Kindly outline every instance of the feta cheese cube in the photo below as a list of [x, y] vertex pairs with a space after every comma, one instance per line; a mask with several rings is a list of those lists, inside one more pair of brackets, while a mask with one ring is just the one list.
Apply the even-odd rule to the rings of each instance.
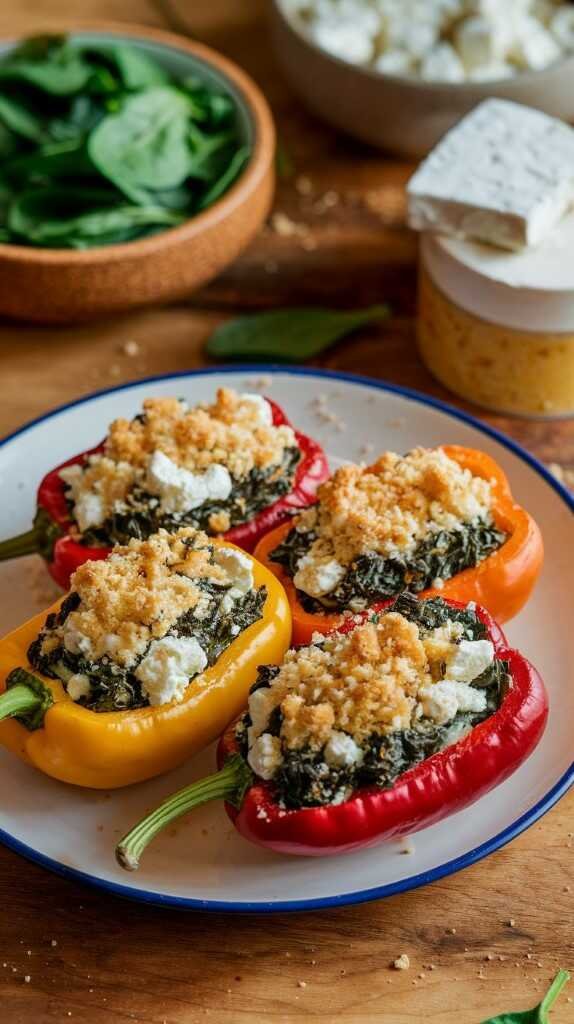
[[454, 656], [447, 662], [446, 677], [450, 680], [466, 682], [471, 682], [491, 665], [494, 659], [494, 648], [492, 642], [488, 640], [473, 641], [463, 640], [455, 647]]
[[229, 472], [225, 466], [217, 464], [210, 465], [204, 474], [194, 473], [176, 465], [168, 456], [158, 450], [153, 453], [148, 466], [147, 475], [147, 487], [151, 493], [159, 495], [161, 510], [169, 514], [184, 513], [199, 507], [209, 500], [226, 500], [231, 493], [232, 483]]
[[91, 686], [89, 677], [82, 673], [75, 673], [67, 680], [66, 688], [68, 695], [73, 701], [78, 701], [82, 698], [88, 698], [91, 692]]
[[497, 81], [511, 77], [515, 74], [516, 70], [514, 66], [506, 62], [501, 61], [479, 66], [468, 72], [468, 81], [481, 82]]
[[374, 54], [374, 43], [372, 35], [360, 24], [356, 24], [354, 20], [342, 20], [336, 16], [332, 19], [323, 19], [312, 23], [311, 30], [311, 36], [314, 42], [322, 49], [333, 56], [353, 64], [368, 64]]
[[550, 32], [535, 18], [529, 15], [525, 15], [515, 24], [515, 36], [514, 41], [508, 52], [508, 56], [520, 67], [529, 70], [542, 70], [561, 58], [562, 51], [554, 35]]
[[556, 41], [562, 49], [569, 53], [574, 51], [574, 8], [570, 6], [561, 8], [555, 12], [550, 21], [550, 30]]
[[494, 19], [478, 16], [464, 19], [455, 30], [455, 47], [465, 67], [469, 71], [497, 62], [503, 57], [507, 51], [510, 40], [510, 26], [508, 20], [501, 18]]
[[324, 748], [323, 756], [328, 764], [334, 767], [349, 767], [357, 764], [361, 764], [364, 758], [364, 753], [351, 736], [339, 731], [334, 731], [331, 735]]
[[255, 774], [264, 780], [271, 780], [274, 776], [281, 764], [283, 760], [281, 748], [281, 740], [277, 737], [266, 733], [256, 739], [248, 753], [248, 762]]
[[227, 574], [233, 590], [239, 595], [244, 595], [252, 589], [254, 584], [253, 569], [253, 562], [247, 555], [240, 551], [225, 547], [215, 546], [214, 551], [214, 562], [222, 568]]
[[438, 232], [457, 237], [478, 240], [509, 249], [518, 249], [539, 244], [551, 231], [566, 212], [574, 198], [574, 130], [569, 126], [541, 112], [509, 101], [490, 99], [481, 104], [448, 133], [419, 168], [408, 184], [408, 218], [410, 226], [416, 230]]
[[486, 695], [484, 691], [479, 689], [474, 689], [466, 683], [449, 680], [444, 680], [420, 689], [418, 696], [425, 716], [429, 718], [437, 724], [445, 724], [455, 718], [458, 712], [473, 712], [478, 713], [486, 709]]
[[246, 402], [255, 406], [257, 411], [258, 419], [261, 425], [270, 426], [273, 424], [273, 414], [272, 409], [268, 401], [262, 396], [258, 394], [246, 393], [241, 393], [240, 398], [242, 403]]
[[431, 49], [424, 57], [420, 66], [420, 77], [425, 80], [456, 83], [464, 81], [465, 77], [464, 68], [459, 56], [449, 42], [441, 42]]
[[185, 637], [167, 636], [151, 643], [148, 651], [137, 667], [134, 674], [142, 684], [142, 691], [148, 699], [151, 706], [158, 706], [175, 701], [181, 701], [191, 680], [207, 667], [207, 656], [195, 637]]
[[379, 56], [374, 63], [374, 67], [379, 73], [394, 75], [409, 75], [414, 69], [414, 62], [412, 56], [405, 50], [396, 49], [389, 50]]
[[298, 560], [297, 571], [293, 578], [294, 586], [313, 597], [320, 597], [333, 591], [345, 576], [347, 570], [334, 559], [324, 562], [316, 562], [311, 554], [307, 554]]

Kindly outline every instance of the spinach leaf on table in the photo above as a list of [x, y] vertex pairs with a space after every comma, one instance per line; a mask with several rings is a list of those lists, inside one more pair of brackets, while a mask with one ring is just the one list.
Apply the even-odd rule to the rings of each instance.
[[226, 322], [217, 328], [207, 342], [207, 353], [214, 358], [230, 360], [264, 359], [274, 361], [303, 361], [317, 355], [358, 328], [370, 323], [386, 320], [391, 313], [387, 305], [378, 305], [355, 311], [342, 311], [319, 308], [295, 308], [251, 315]]
[[563, 988], [570, 979], [570, 974], [562, 969], [557, 975], [544, 999], [537, 1006], [530, 1010], [504, 1013], [482, 1022], [482, 1024], [550, 1024], [549, 1011], [556, 1001]]

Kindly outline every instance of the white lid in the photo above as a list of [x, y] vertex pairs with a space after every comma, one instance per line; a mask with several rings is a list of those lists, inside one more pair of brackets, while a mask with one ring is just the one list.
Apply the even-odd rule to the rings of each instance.
[[422, 259], [434, 282], [452, 302], [485, 321], [525, 331], [545, 333], [574, 332], [574, 213], [564, 218], [549, 238], [536, 247], [516, 252], [505, 251], [483, 244], [437, 235], [425, 235], [421, 240]]

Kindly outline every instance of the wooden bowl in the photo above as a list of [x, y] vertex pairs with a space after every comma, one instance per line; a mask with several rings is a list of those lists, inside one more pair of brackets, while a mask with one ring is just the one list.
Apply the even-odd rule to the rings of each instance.
[[[97, 316], [121, 312], [139, 306], [182, 298], [215, 277], [236, 258], [254, 236], [268, 213], [273, 195], [275, 135], [271, 113], [258, 87], [239, 67], [207, 47], [171, 33], [145, 27], [103, 22], [82, 23], [81, 29], [50, 18], [48, 30], [69, 34], [74, 40], [99, 42], [121, 41], [139, 47], [176, 76], [194, 75], [231, 95], [237, 105], [239, 126], [243, 138], [252, 148], [252, 155], [242, 174], [225, 195], [206, 210], [182, 224], [145, 239], [83, 251], [37, 248], [0, 243], [0, 315], [31, 321], [58, 323], [86, 320]], [[0, 41], [0, 49], [6, 50], [16, 42], [16, 36]]]
[[273, 38], [277, 59], [293, 89], [313, 112], [339, 129], [378, 148], [418, 159], [427, 154], [450, 128], [484, 99], [494, 96], [531, 106], [568, 121], [574, 120], [574, 56], [567, 56], [541, 71], [521, 71], [513, 76], [496, 81], [452, 83], [429, 82], [415, 77], [395, 76], [344, 61], [319, 48], [304, 32], [288, 0], [272, 0], [270, 7]]

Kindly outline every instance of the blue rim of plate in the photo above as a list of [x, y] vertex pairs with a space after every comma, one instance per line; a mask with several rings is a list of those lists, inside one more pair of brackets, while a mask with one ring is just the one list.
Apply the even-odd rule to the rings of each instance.
[[[279, 901], [222, 901], [172, 896], [134, 888], [96, 877], [62, 864], [42, 854], [0, 829], [0, 842], [12, 851], [68, 880], [82, 883], [120, 897], [135, 901], [174, 909], [224, 913], [277, 913], [313, 911], [363, 903], [395, 895], [432, 883], [470, 866], [506, 845], [547, 813], [574, 784], [574, 762], [547, 794], [523, 815], [492, 838], [464, 854], [433, 869], [389, 884], [334, 896], [303, 900]], [[358, 384], [403, 397], [416, 403], [434, 408], [453, 418], [468, 424], [483, 434], [494, 439], [532, 468], [560, 497], [570, 510], [574, 513], [574, 498], [540, 461], [512, 439], [468, 413], [435, 398], [404, 387], [373, 379], [367, 376], [313, 368], [263, 364], [239, 364], [156, 375], [97, 391], [77, 400], [64, 404], [29, 422], [0, 441], [0, 449], [22, 434], [67, 410], [90, 402], [97, 398], [143, 385], [169, 380], [221, 374], [254, 373], [265, 375], [281, 374], [318, 377]]]

